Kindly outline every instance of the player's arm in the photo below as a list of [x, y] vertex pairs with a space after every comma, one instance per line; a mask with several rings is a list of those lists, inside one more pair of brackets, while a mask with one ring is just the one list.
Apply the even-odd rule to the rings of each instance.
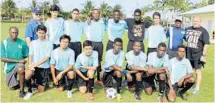
[[79, 71], [81, 70], [75, 69], [75, 71], [82, 79], [86, 80], [90, 79], [86, 77]]
[[30, 37], [26, 37], [25, 39], [28, 47], [30, 47], [31, 40]]
[[83, 68], [87, 70], [96, 70], [97, 68], [97, 66], [80, 66]]

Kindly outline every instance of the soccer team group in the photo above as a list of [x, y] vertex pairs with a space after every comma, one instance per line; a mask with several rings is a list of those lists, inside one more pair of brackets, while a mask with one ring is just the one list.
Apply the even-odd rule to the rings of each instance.
[[[113, 17], [109, 19], [100, 18], [100, 12], [97, 8], [92, 11], [92, 16], [85, 22], [81, 22], [79, 19], [79, 9], [74, 9], [71, 11], [72, 19], [65, 20], [58, 16], [60, 9], [57, 5], [52, 5], [50, 8], [50, 16], [43, 25], [41, 18], [41, 10], [36, 8], [32, 10], [32, 20], [30, 20], [26, 27], [25, 34], [25, 41], [18, 38], [19, 31], [17, 27], [13, 26], [9, 28], [9, 37], [1, 42], [1, 61], [4, 62], [4, 71], [6, 75], [6, 81], [8, 88], [20, 88], [19, 97], [23, 98], [26, 100], [33, 96], [32, 85], [36, 83], [38, 92], [44, 92], [49, 82], [53, 82], [58, 91], [68, 90], [67, 94], [68, 98], [72, 98], [72, 87], [76, 82], [78, 88], [81, 93], [88, 93], [88, 98], [93, 101], [94, 97], [93, 93], [94, 85], [94, 79], [97, 79], [96, 83], [102, 86], [106, 89], [116, 87], [117, 94], [116, 96], [119, 101], [123, 98], [121, 97], [122, 77], [125, 76], [125, 81], [130, 92], [134, 92], [134, 98], [141, 101], [141, 92], [144, 91], [148, 95], [152, 95], [154, 90], [158, 90], [158, 98], [159, 102], [163, 102], [163, 97], [166, 96], [168, 101], [172, 102], [176, 100], [176, 96], [180, 96], [184, 100], [186, 100], [185, 92], [191, 88], [196, 83], [192, 93], [196, 95], [199, 91], [201, 82], [201, 68], [206, 62], [206, 56], [209, 43], [210, 45], [208, 32], [200, 24], [200, 17], [197, 16], [193, 18], [193, 25], [185, 29], [181, 28], [182, 22], [179, 18], [175, 20], [175, 26], [170, 26], [166, 32], [160, 23], [161, 16], [159, 12], [155, 12], [152, 17], [153, 19], [153, 25], [141, 18], [142, 13], [140, 9], [136, 9], [133, 14], [134, 18], [129, 18], [121, 19], [121, 12], [118, 10], [113, 11]], [[106, 53], [104, 62], [101, 66], [103, 51], [103, 42], [106, 30], [109, 38], [106, 48]], [[123, 35], [127, 29], [128, 38], [127, 53], [123, 53]], [[148, 39], [148, 51], [145, 53], [143, 41], [144, 39]], [[84, 33], [86, 36], [86, 40], [81, 43], [81, 40]], [[195, 80], [193, 76], [193, 70], [197, 75]], [[23, 91], [26, 85], [28, 89], [28, 92]], [[124, 61], [126, 61], [126, 67], [123, 66]], [[186, 46], [182, 44], [186, 40]], [[25, 64], [29, 64], [25, 70]], [[167, 40], [167, 46], [165, 43]]]

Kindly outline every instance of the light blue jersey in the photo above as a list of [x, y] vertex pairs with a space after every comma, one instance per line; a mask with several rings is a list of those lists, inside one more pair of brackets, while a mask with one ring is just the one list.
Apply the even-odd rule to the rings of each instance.
[[85, 32], [87, 40], [89, 40], [95, 42], [102, 42], [104, 38], [105, 28], [105, 23], [103, 19], [101, 18], [97, 21], [91, 20], [91, 24], [89, 26], [87, 22], [85, 24]]
[[121, 67], [123, 66], [124, 58], [125, 58], [124, 53], [121, 49], [117, 54], [115, 54], [113, 53], [113, 49], [111, 49], [106, 52], [105, 60], [104, 64], [102, 68], [107, 72], [110, 72], [112, 70], [105, 70], [105, 68], [109, 68], [110, 66], [115, 65]]
[[122, 38], [123, 36], [124, 30], [128, 28], [127, 25], [127, 23], [123, 20], [119, 20], [118, 24], [117, 22], [116, 24], [113, 19], [109, 19], [108, 22], [108, 27], [107, 28], [109, 39], [110, 40], [113, 42], [116, 38]]
[[159, 58], [157, 56], [157, 52], [151, 52], [153, 53], [149, 53], [148, 58], [147, 65], [150, 65], [154, 67], [154, 68], [167, 67], [168, 67], [169, 62], [169, 58], [168, 54], [165, 54], [163, 57]]
[[82, 72], [86, 72], [87, 70], [86, 69], [81, 67], [81, 66], [96, 67], [98, 66], [98, 52], [93, 50], [91, 55], [89, 56], [85, 55], [85, 53], [83, 52], [78, 56], [75, 64], [75, 68], [81, 71]]
[[170, 74], [170, 76], [172, 84], [174, 84], [179, 81], [182, 77], [187, 75], [188, 74], [192, 73], [193, 71], [192, 72], [192, 67], [190, 61], [188, 59], [184, 58], [180, 61], [175, 57], [171, 59], [169, 65], [169, 69], [168, 67]]
[[149, 27], [146, 31], [145, 36], [146, 34], [145, 38], [148, 39], [148, 48], [157, 48], [158, 44], [162, 42], [165, 42], [166, 38], [166, 34], [163, 27], [160, 25], [153, 25]]
[[50, 63], [51, 64], [55, 65], [55, 68], [60, 71], [62, 71], [69, 66], [75, 65], [74, 64], [75, 58], [75, 54], [73, 50], [69, 48], [66, 48], [66, 50], [63, 50], [59, 47], [55, 49], [52, 53]]
[[84, 23], [79, 21], [70, 20], [66, 20], [68, 21], [65, 21], [65, 26], [64, 24], [65, 30], [65, 34], [69, 35], [71, 38], [71, 42], [81, 42], [81, 39], [84, 32]]
[[[42, 41], [38, 39], [39, 40], [35, 40], [31, 42], [31, 45], [29, 51], [29, 56], [32, 56], [32, 63], [37, 63], [41, 61], [46, 57], [51, 57], [52, 49], [53, 51], [53, 46], [52, 42], [51, 42], [47, 40]], [[47, 60], [47, 61], [39, 66], [38, 67], [42, 68], [46, 69], [44, 68], [49, 68], [50, 66], [50, 60]]]
[[133, 65], [137, 67], [145, 67], [146, 65], [146, 61], [147, 57], [146, 54], [141, 51], [140, 50], [140, 54], [139, 55], [135, 55], [133, 50], [132, 50], [127, 53], [126, 54], [126, 59], [129, 66]]
[[64, 31], [64, 19], [59, 17], [54, 20], [50, 19], [46, 20], [45, 25], [47, 28], [48, 40], [52, 42], [54, 44], [59, 44], [59, 40], [62, 35], [63, 35]]

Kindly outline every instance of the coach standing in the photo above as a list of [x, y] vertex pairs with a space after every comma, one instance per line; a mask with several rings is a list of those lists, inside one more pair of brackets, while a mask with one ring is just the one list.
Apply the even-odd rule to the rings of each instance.
[[194, 90], [193, 89], [193, 94], [197, 94], [199, 92], [202, 76], [201, 71], [201, 67], [205, 64], [206, 60], [205, 58], [207, 53], [208, 47], [210, 43], [209, 35], [205, 28], [202, 27], [200, 23], [201, 23], [200, 17], [199, 16], [195, 16], [194, 18], [193, 16], [193, 25], [185, 30], [185, 37], [187, 44], [187, 52], [186, 50], [187, 57], [190, 61], [192, 66], [195, 70], [197, 75], [196, 86]]
[[140, 41], [141, 43], [141, 49], [144, 53], [144, 46], [143, 42], [144, 36], [145, 28], [147, 28], [151, 25], [146, 21], [143, 21], [141, 18], [141, 14], [142, 14], [140, 9], [136, 9], [134, 12], [134, 18], [126, 18], [125, 20], [127, 24], [128, 28], [128, 36], [129, 40], [127, 48], [127, 51], [129, 51], [133, 49], [134, 42], [136, 41]]
[[26, 42], [29, 47], [31, 41], [34, 40], [38, 39], [38, 37], [36, 33], [36, 30], [37, 26], [42, 24], [41, 17], [41, 10], [37, 8], [36, 8], [32, 10], [32, 17], [33, 17], [28, 23], [26, 27], [25, 36]]

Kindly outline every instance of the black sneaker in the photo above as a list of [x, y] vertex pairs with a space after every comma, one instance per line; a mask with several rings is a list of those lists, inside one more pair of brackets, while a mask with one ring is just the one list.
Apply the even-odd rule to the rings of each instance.
[[187, 100], [186, 96], [182, 93], [179, 93], [179, 97], [180, 96], [182, 100]]
[[141, 100], [141, 99], [140, 95], [135, 93], [135, 95], [134, 95], [136, 99], [137, 100]]
[[27, 94], [23, 91], [20, 91], [19, 93], [19, 97], [22, 98]]

